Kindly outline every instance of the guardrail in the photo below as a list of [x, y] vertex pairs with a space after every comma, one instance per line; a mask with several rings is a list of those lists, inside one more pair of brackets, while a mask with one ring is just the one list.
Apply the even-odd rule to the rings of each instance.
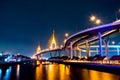
[[73, 63], [83, 63], [96, 64], [107, 64], [116, 65], [120, 65], [120, 60], [103, 60], [91, 61], [79, 60], [63, 60], [63, 62], [65, 62], [70, 63], [68, 62]]

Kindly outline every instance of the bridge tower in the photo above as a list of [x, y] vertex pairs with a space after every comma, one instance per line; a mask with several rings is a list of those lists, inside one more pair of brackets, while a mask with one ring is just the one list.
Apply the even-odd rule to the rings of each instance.
[[48, 46], [49, 48], [50, 49], [54, 49], [58, 48], [57, 40], [55, 35], [55, 31], [53, 30], [52, 36], [50, 37], [48, 45], [50, 46]]
[[41, 51], [40, 43], [39, 42], [37, 49], [36, 50], [36, 54], [39, 54]]
[[[36, 54], [39, 54], [41, 51], [40, 43], [39, 42], [36, 50]], [[40, 54], [40, 59], [42, 56], [42, 54]], [[37, 56], [37, 58], [38, 58], [38, 57]]]

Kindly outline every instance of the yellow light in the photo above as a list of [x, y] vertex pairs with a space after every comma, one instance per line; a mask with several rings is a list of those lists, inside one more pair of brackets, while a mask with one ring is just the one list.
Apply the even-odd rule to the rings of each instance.
[[65, 65], [61, 64], [59, 66], [59, 71], [60, 75], [58, 76], [60, 76], [60, 80], [65, 80], [65, 74], [66, 70], [65, 69]]
[[34, 55], [30, 58], [35, 59], [37, 57]]
[[39, 54], [41, 52], [41, 48], [39, 43], [36, 51], [36, 54]]
[[64, 43], [66, 43], [66, 39], [64, 39]]
[[56, 76], [54, 75], [56, 70], [55, 69], [55, 65], [50, 65], [46, 68], [49, 69], [47, 71], [48, 75], [47, 76], [48, 80], [51, 80], [55, 79]]
[[99, 20], [98, 18], [96, 21], [96, 24], [100, 24], [101, 22], [100, 18]]
[[91, 21], [95, 21], [96, 17], [95, 16], [91, 16], [90, 19]]
[[65, 37], [68, 37], [70, 35], [67, 33], [65, 33]]
[[43, 78], [41, 77], [45, 74], [42, 74], [43, 70], [43, 65], [41, 63], [40, 66], [36, 67], [35, 74], [35, 76], [36, 80], [39, 80]]
[[56, 42], [54, 36], [51, 41], [50, 49], [52, 49], [56, 48]]
[[64, 47], [62, 46], [64, 45], [60, 45], [60, 48]]
[[18, 80], [20, 76], [20, 65], [18, 63], [16, 72], [17, 80]]
[[54, 30], [53, 33], [50, 39], [49, 44], [49, 49], [54, 49], [58, 48], [57, 42], [55, 37]]

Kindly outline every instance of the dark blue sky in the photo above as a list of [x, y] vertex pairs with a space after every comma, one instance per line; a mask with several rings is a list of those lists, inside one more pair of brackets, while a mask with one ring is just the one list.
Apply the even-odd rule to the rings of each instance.
[[41, 47], [42, 49], [46, 47], [48, 43], [48, 39], [49, 39], [52, 33], [53, 28], [54, 29], [59, 42], [63, 43], [62, 42], [64, 38], [64, 33], [67, 32], [71, 34], [89, 27], [95, 26], [89, 20], [89, 16], [93, 14], [97, 16], [101, 19], [103, 23], [107, 23], [112, 22], [115, 20], [115, 13], [117, 13], [119, 18], [120, 13], [117, 12], [117, 11], [120, 7], [120, 0], [0, 0], [0, 53], [1, 51], [8, 52], [17, 53], [19, 52], [24, 55], [30, 56], [34, 53], [37, 46], [40, 41]]

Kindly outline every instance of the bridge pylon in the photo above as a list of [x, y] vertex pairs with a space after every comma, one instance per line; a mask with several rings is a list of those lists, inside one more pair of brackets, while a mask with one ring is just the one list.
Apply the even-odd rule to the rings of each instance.
[[[40, 44], [39, 42], [36, 50], [36, 53], [34, 54], [38, 54], [41, 53], [41, 49]], [[42, 54], [39, 55], [41, 56], [37, 56], [37, 59], [42, 58]]]
[[57, 39], [55, 35], [55, 32], [54, 29], [52, 35], [49, 40], [48, 47], [50, 49], [54, 49], [58, 48], [58, 46]]

